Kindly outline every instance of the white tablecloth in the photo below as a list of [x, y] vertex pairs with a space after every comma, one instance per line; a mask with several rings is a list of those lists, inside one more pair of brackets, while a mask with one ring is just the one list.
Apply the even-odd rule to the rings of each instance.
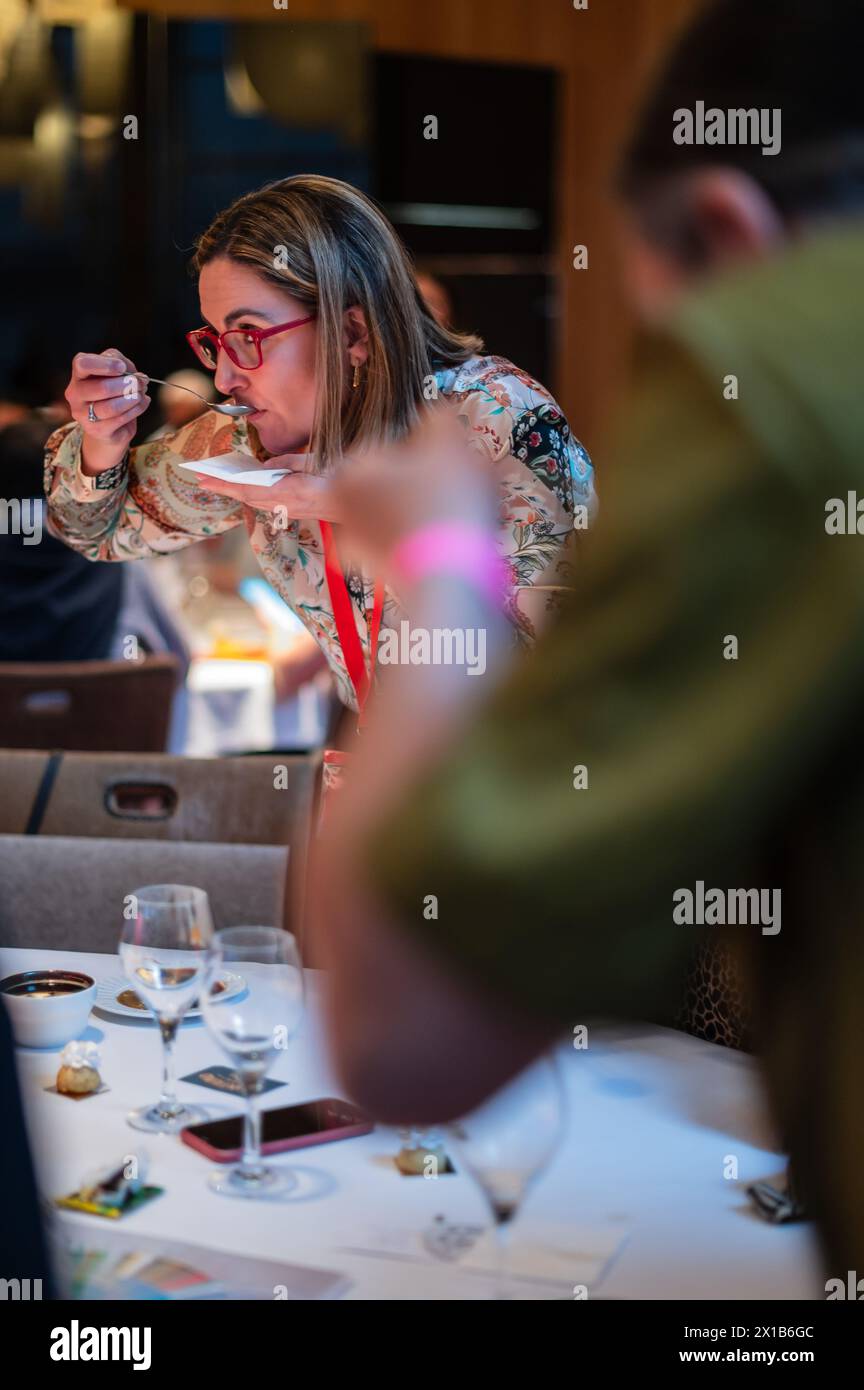
[[[570, 1111], [567, 1137], [551, 1167], [529, 1196], [513, 1237], [564, 1223], [593, 1227], [615, 1223], [624, 1239], [590, 1296], [619, 1299], [780, 1299], [825, 1298], [810, 1226], [771, 1226], [754, 1214], [744, 1189], [748, 1181], [777, 1175], [784, 1167], [765, 1126], [750, 1058], [664, 1028], [591, 1029], [586, 1051], [561, 1047]], [[79, 1103], [44, 1091], [56, 1073], [57, 1053], [17, 1050], [41, 1186], [51, 1196], [75, 1189], [85, 1172], [146, 1143], [152, 1159], [150, 1180], [166, 1187], [165, 1195], [125, 1219], [125, 1229], [252, 1255], [342, 1271], [354, 1281], [348, 1297], [391, 1299], [448, 1297], [448, 1268], [345, 1253], [344, 1247], [366, 1243], [371, 1225], [420, 1231], [440, 1212], [455, 1220], [488, 1223], [486, 1207], [469, 1177], [447, 1175], [434, 1180], [400, 1177], [389, 1160], [400, 1146], [395, 1132], [380, 1127], [368, 1136], [279, 1156], [302, 1177], [296, 1198], [278, 1205], [218, 1197], [204, 1186], [211, 1164], [176, 1138], [140, 1135], [124, 1123], [128, 1107], [157, 1098], [161, 1050], [155, 1026], [146, 1022], [112, 1023], [94, 1012], [86, 1036], [101, 1044], [106, 1093]], [[320, 1026], [317, 977], [310, 971], [309, 1010], [301, 1033], [276, 1063], [273, 1075], [291, 1083], [264, 1096], [265, 1108], [339, 1093], [327, 1061]], [[0, 951], [2, 975], [40, 966], [74, 968], [98, 978], [121, 973], [116, 957], [7, 949]], [[178, 1076], [223, 1061], [201, 1022], [189, 1021], [183, 1027], [177, 1045]], [[235, 1113], [240, 1107], [232, 1099], [187, 1083], [180, 1085], [181, 1098]], [[732, 1156], [738, 1161], [738, 1181], [723, 1177]], [[96, 1218], [78, 1217], [92, 1232]]]

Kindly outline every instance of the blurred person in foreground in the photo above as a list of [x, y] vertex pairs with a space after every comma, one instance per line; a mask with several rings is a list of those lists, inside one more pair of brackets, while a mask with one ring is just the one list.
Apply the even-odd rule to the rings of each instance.
[[[757, 1045], [779, 1134], [791, 1153], [833, 1273], [864, 1261], [864, 1120], [858, 1068], [864, 1045], [863, 765], [858, 735], [864, 690], [864, 551], [858, 535], [831, 534], [832, 503], [858, 488], [864, 444], [864, 104], [857, 69], [864, 38], [859, 0], [722, 0], [686, 33], [655, 88], [624, 164], [636, 282], [644, 308], [661, 321], [643, 342], [636, 382], [607, 471], [600, 520], [574, 595], [524, 665], [499, 684], [500, 619], [489, 582], [490, 495], [479, 471], [433, 433], [344, 477], [355, 537], [395, 571], [432, 520], [452, 525], [453, 544], [414, 564], [404, 600], [415, 626], [486, 627], [489, 667], [485, 681], [468, 682], [454, 667], [403, 667], [378, 704], [342, 799], [326, 830], [312, 893], [327, 970], [330, 1045], [349, 1094], [386, 1122], [431, 1124], [465, 1113], [588, 1016], [672, 1020], [698, 927], [674, 921], [675, 893], [697, 887], [781, 889], [782, 917], [768, 935], [756, 924], [731, 928], [750, 950]], [[675, 112], [705, 107], [781, 109], [782, 152], [766, 158], [756, 146], [677, 145]]]

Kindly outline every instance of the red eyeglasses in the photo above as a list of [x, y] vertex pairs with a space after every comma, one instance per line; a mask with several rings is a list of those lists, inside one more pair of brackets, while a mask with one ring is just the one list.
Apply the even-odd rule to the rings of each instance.
[[303, 318], [263, 330], [254, 328], [246, 329], [233, 329], [220, 334], [209, 328], [200, 328], [187, 333], [186, 338], [199, 360], [210, 370], [216, 370], [218, 363], [218, 352], [222, 347], [233, 363], [244, 370], [255, 370], [263, 365], [261, 345], [263, 340], [272, 336], [302, 326], [314, 320], [314, 314]]

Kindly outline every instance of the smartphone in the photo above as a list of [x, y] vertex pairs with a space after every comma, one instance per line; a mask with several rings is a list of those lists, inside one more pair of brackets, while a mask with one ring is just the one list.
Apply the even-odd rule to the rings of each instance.
[[[372, 1132], [374, 1124], [359, 1110], [347, 1102], [333, 1098], [325, 1098], [284, 1108], [261, 1111], [262, 1154], [267, 1155], [347, 1138]], [[238, 1115], [196, 1124], [183, 1129], [180, 1136], [184, 1143], [201, 1152], [213, 1162], [238, 1162], [242, 1155], [243, 1133], [243, 1115]]]

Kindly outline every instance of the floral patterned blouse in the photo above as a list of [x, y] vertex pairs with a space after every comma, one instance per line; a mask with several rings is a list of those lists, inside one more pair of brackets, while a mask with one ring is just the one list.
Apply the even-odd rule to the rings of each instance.
[[[325, 652], [343, 703], [356, 710], [355, 694], [342, 655], [326, 581], [321, 531], [317, 521], [291, 521], [206, 491], [175, 461], [203, 459], [235, 450], [265, 461], [269, 456], [248, 423], [209, 411], [174, 433], [131, 447], [127, 465], [92, 479], [80, 472], [82, 432], [77, 424], [64, 425], [47, 440], [45, 455], [45, 480], [50, 531], [92, 560], [125, 560], [168, 553], [243, 523], [265, 578], [294, 611]], [[574, 530], [582, 529], [594, 506], [592, 465], [553, 398], [537, 381], [502, 357], [473, 357], [461, 365], [436, 372], [437, 395], [456, 403], [474, 447], [486, 454], [501, 489], [500, 551], [510, 565], [511, 586], [507, 612], [521, 641], [532, 642], [538, 610], [525, 602], [532, 592], [549, 608], [556, 589], [569, 586], [573, 560], [565, 543]], [[369, 660], [368, 614], [373, 606], [374, 578], [355, 571], [345, 574], [365, 658]], [[387, 589], [381, 627], [397, 629], [406, 615], [396, 595]]]

